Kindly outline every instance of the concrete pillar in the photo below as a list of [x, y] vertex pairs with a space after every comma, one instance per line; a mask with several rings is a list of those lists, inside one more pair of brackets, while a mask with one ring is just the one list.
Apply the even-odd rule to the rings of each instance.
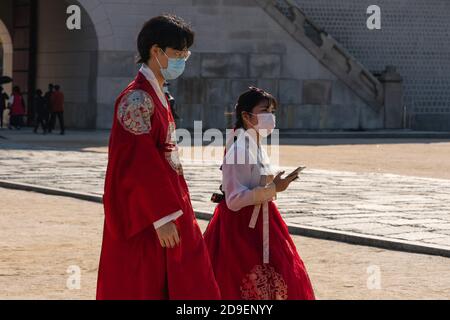
[[[6, 76], [13, 77], [13, 49], [12, 40], [10, 36], [9, 32], [5, 24], [0, 19], [0, 42], [3, 49], [3, 74], [0, 74], [0, 76]], [[9, 95], [12, 90], [12, 84], [7, 84], [2, 86]]]
[[384, 102], [385, 113], [384, 120], [384, 129], [399, 129], [403, 128], [403, 79], [397, 71], [395, 66], [387, 66], [381, 75], [379, 79], [384, 87], [384, 95], [385, 93]]

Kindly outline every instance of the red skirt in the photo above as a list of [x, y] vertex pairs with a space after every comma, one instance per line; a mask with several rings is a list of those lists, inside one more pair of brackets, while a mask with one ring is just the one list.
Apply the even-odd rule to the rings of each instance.
[[97, 300], [220, 300], [220, 291], [214, 277], [207, 249], [204, 242], [201, 231], [195, 218], [190, 201], [185, 201], [183, 210], [184, 214], [176, 221], [181, 241], [180, 245], [173, 249], [162, 248], [153, 224], [127, 241], [114, 238], [105, 223], [100, 262], [99, 266], [97, 288]]
[[214, 215], [204, 235], [217, 282], [221, 291], [222, 300], [315, 300], [314, 291], [306, 269], [298, 253], [286, 226], [274, 202], [269, 202], [269, 264], [263, 264], [263, 218], [260, 214], [254, 229], [249, 228], [249, 223], [255, 206], [246, 207], [237, 212], [230, 211], [223, 200], [216, 208]]

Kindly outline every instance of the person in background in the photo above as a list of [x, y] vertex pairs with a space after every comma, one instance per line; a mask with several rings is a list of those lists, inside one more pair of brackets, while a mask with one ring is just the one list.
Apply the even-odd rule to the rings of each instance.
[[44, 136], [47, 132], [47, 124], [48, 114], [47, 105], [43, 96], [42, 90], [38, 89], [35, 96], [34, 101], [34, 107], [36, 111], [37, 118], [36, 120], [36, 124], [34, 129], [34, 133], [36, 133], [41, 125], [43, 130]]
[[54, 86], [51, 82], [48, 86], [48, 90], [45, 94], [44, 97], [46, 105], [46, 109], [48, 110], [48, 117], [46, 120], [47, 126], [47, 130], [50, 131], [54, 128], [50, 127], [52, 126], [51, 119], [53, 107], [52, 108], [51, 98], [54, 91]]
[[21, 91], [19, 86], [14, 86], [12, 95], [9, 100], [10, 118], [10, 124], [9, 128], [11, 131], [13, 127], [19, 131], [23, 125], [23, 117], [26, 113], [26, 108], [24, 100], [22, 96]]
[[49, 130], [50, 134], [55, 127], [56, 116], [58, 119], [59, 123], [61, 132], [59, 133], [62, 135], [66, 134], [65, 133], [64, 118], [64, 95], [60, 90], [60, 86], [56, 84], [54, 88], [55, 90], [51, 96], [52, 115], [51, 116], [51, 117]]
[[6, 101], [10, 100], [9, 99], [9, 96], [2, 90], [4, 90], [3, 87], [0, 86], [0, 128], [3, 128], [3, 117], [4, 111], [6, 108]]

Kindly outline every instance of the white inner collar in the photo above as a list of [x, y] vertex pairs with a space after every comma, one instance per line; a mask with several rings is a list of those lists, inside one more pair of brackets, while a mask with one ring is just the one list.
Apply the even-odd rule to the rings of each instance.
[[153, 72], [146, 64], [142, 64], [142, 65], [139, 71], [142, 73], [152, 86], [153, 88], [157, 94], [161, 102], [166, 109], [168, 108], [168, 105], [166, 97], [164, 93], [161, 89], [157, 80]]

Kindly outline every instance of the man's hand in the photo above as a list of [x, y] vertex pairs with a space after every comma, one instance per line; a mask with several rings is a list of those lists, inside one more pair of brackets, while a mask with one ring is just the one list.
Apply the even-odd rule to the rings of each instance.
[[156, 230], [158, 236], [162, 247], [165, 248], [174, 248], [180, 244], [180, 240], [177, 228], [175, 224], [176, 223], [170, 222], [166, 224], [157, 229]]

